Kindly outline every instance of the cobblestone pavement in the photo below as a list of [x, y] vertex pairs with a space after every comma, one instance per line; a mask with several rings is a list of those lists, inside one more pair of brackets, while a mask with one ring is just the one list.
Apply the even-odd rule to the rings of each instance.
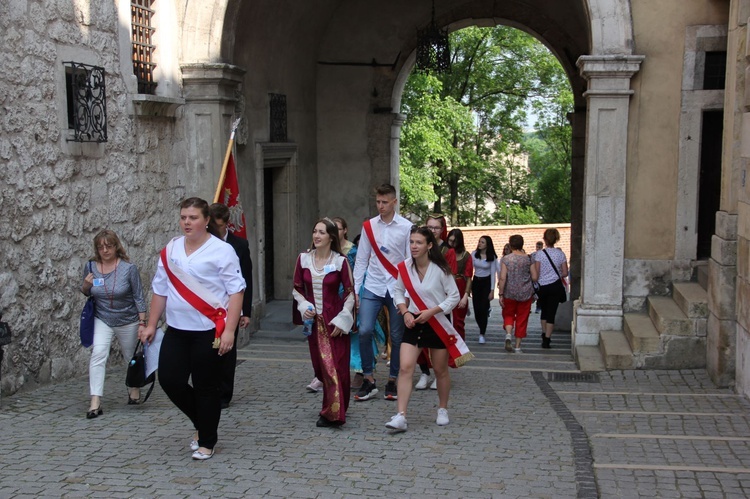
[[[127, 406], [123, 372], [109, 370], [103, 404], [104, 416], [89, 421], [83, 417], [88, 406], [86, 377], [3, 398], [0, 413], [0, 497], [378, 497], [382, 496], [525, 497], [746, 497], [750, 492], [750, 404], [730, 391], [715, 389], [703, 371], [649, 371], [600, 373], [596, 378], [578, 374], [569, 351], [570, 335], [555, 333], [552, 350], [540, 349], [538, 315], [534, 315], [522, 355], [503, 351], [499, 309], [494, 310], [487, 345], [477, 345], [477, 329], [472, 317], [468, 318], [467, 342], [477, 358], [462, 369], [453, 370], [449, 426], [436, 426], [437, 392], [414, 392], [409, 409], [409, 432], [391, 435], [383, 425], [395, 412], [395, 403], [381, 399], [351, 403], [346, 426], [336, 429], [315, 427], [321, 396], [304, 390], [312, 375], [306, 344], [300, 333], [260, 330], [240, 352], [235, 395], [231, 407], [223, 412], [215, 458], [202, 462], [191, 461], [188, 445], [192, 431], [185, 417], [167, 400], [159, 386], [145, 406]], [[377, 382], [382, 391], [385, 374]], [[379, 372], [387, 372], [381, 360]]]

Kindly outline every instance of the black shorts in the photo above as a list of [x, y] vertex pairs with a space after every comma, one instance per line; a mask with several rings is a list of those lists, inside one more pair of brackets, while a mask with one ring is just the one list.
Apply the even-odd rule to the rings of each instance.
[[414, 345], [420, 348], [446, 349], [445, 345], [429, 324], [415, 324], [415, 327], [411, 329], [405, 328], [402, 342]]

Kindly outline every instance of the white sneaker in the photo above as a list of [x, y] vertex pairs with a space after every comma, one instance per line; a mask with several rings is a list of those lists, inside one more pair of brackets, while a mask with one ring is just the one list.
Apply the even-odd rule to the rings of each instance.
[[415, 387], [416, 390], [423, 390], [427, 389], [429, 381], [429, 375], [422, 373]]
[[398, 413], [393, 416], [390, 420], [385, 426], [390, 429], [395, 431], [402, 432], [407, 430], [407, 421], [403, 413]]
[[319, 392], [323, 390], [323, 383], [316, 377], [314, 377], [310, 384], [306, 387], [307, 391], [313, 393]]
[[440, 408], [439, 407], [436, 421], [437, 425], [442, 426], [448, 425], [449, 423], [448, 411], [444, 408]]
[[522, 353], [522, 351], [520, 347], [516, 348], [514, 349], [516, 350], [514, 350], [516, 354], [518, 354]]
[[480, 334], [479, 337], [479, 341], [478, 339], [479, 344], [485, 344], [485, 336]]
[[430, 389], [433, 390], [437, 390], [437, 381], [435, 378], [430, 386]]

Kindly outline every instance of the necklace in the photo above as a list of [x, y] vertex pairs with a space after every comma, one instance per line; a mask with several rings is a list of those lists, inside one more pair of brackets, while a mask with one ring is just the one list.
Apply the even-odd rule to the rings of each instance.
[[333, 258], [333, 251], [330, 251], [328, 258], [326, 260], [320, 268], [317, 264], [317, 251], [313, 249], [313, 266], [314, 268], [318, 273], [322, 273], [325, 269], [325, 267], [331, 263]]
[[[113, 308], [114, 295], [115, 291], [116, 283], [116, 279], [117, 267], [118, 259], [115, 259], [115, 265], [113, 275], [113, 279], [111, 291], [107, 289], [107, 277], [104, 277], [104, 282], [103, 281], [104, 289], [105, 297], [109, 298], [110, 304], [110, 308]], [[104, 266], [102, 262], [102, 275], [104, 276]]]

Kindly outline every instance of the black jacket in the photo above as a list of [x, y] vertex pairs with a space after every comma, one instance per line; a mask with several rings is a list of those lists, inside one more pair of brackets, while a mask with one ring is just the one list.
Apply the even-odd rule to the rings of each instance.
[[243, 302], [242, 316], [251, 317], [252, 299], [253, 294], [252, 289], [252, 262], [251, 260], [248, 241], [236, 236], [228, 231], [226, 242], [232, 246], [238, 256], [242, 275], [246, 282], [246, 288], [244, 293]]

